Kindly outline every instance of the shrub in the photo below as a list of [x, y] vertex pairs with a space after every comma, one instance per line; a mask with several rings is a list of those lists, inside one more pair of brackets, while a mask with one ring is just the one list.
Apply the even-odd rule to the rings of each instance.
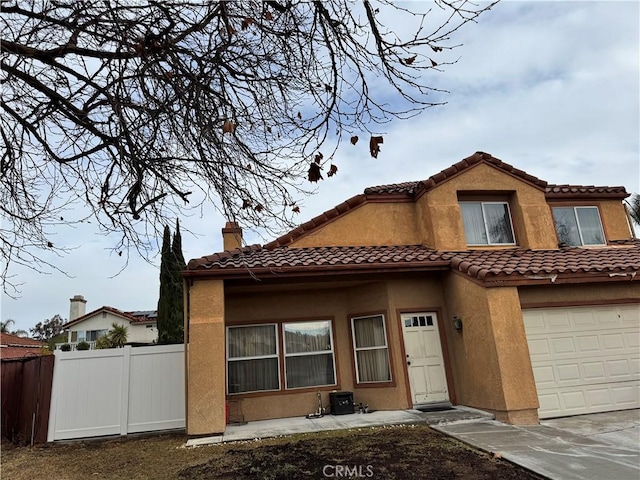
[[85, 341], [82, 341], [78, 343], [76, 347], [77, 350], [88, 350], [90, 349], [90, 345], [89, 343]]
[[96, 340], [95, 347], [97, 349], [105, 349], [114, 348], [114, 346], [109, 335], [102, 335]]
[[71, 351], [71, 345], [67, 343], [66, 343], [62, 345], [61, 344], [60, 350], [66, 352]]

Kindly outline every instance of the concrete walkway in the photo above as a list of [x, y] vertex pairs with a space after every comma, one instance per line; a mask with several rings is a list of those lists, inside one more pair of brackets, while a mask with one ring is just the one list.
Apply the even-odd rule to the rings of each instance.
[[367, 414], [332, 415], [311, 419], [300, 417], [250, 422], [243, 425], [229, 425], [223, 435], [189, 440], [186, 446], [195, 446], [226, 442], [249, 440], [303, 433], [399, 424], [427, 424], [436, 430], [453, 437], [476, 448], [489, 452], [553, 480], [640, 480], [640, 439], [635, 443], [636, 433], [640, 431], [640, 410], [581, 416], [544, 421], [540, 426], [514, 426], [495, 421], [489, 413], [465, 407], [456, 406], [453, 410], [422, 412], [416, 410], [396, 411], [378, 411]]
[[318, 418], [297, 417], [257, 421], [250, 422], [243, 425], [228, 425], [223, 435], [193, 439], [188, 440], [187, 446], [195, 446], [226, 442], [249, 440], [304, 433], [343, 429], [362, 428], [377, 426], [399, 424], [426, 424], [431, 425], [453, 423], [461, 423], [494, 419], [493, 415], [467, 407], [456, 407], [450, 410], [427, 412], [422, 412], [415, 410], [383, 411], [376, 411], [366, 414], [328, 415]]

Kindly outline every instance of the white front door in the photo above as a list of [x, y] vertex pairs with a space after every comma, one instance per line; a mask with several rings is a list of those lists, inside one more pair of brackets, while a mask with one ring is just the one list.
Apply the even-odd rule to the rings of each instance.
[[406, 361], [413, 403], [420, 404], [438, 402], [447, 402], [449, 398], [443, 357], [437, 321], [436, 313], [432, 312], [402, 314], [401, 319], [403, 327]]

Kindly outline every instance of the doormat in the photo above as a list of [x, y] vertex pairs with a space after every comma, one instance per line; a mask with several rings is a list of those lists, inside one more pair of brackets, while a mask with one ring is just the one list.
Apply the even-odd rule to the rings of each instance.
[[452, 406], [444, 405], [423, 405], [414, 407], [417, 410], [423, 412], [435, 412], [442, 411], [455, 410]]

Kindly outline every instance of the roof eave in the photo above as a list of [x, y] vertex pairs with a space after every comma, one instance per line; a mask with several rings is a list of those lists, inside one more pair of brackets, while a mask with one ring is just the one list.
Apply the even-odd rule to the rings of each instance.
[[501, 275], [489, 275], [482, 279], [471, 277], [486, 287], [517, 286], [554, 285], [569, 284], [627, 282], [640, 280], [640, 275], [637, 275], [638, 271], [629, 269], [628, 271], [598, 271], [574, 272], [523, 274]]
[[185, 278], [216, 278], [221, 279], [254, 278], [259, 279], [261, 275], [282, 278], [288, 277], [295, 278], [307, 276], [325, 276], [346, 275], [367, 273], [402, 272], [429, 271], [448, 271], [450, 267], [450, 261], [445, 261], [415, 262], [398, 264], [372, 263], [341, 265], [319, 265], [288, 267], [275, 267], [271, 268], [259, 267], [254, 268], [204, 269], [185, 271], [183, 274]]

